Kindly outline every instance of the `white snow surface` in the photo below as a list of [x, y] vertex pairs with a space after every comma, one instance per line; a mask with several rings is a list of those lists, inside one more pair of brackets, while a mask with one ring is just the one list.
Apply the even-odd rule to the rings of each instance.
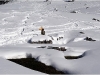
[[[0, 5], [0, 74], [24, 74], [22, 73], [29, 74], [44, 74], [24, 67], [7, 60], [5, 59], [15, 59], [26, 58], [29, 56], [31, 56], [37, 60], [47, 65], [53, 66], [56, 69], [60, 71], [71, 74], [100, 74], [100, 64], [99, 66], [100, 60], [100, 32], [100, 1], [90, 1], [92, 0], [86, 1], [78, 1], [78, 0], [74, 2], [64, 2], [63, 0], [57, 1], [52, 0], [47, 2], [44, 2], [44, 0], [39, 1], [33, 0], [34, 1], [22, 0], [24, 1], [18, 0], [14, 1], [4, 5]], [[52, 40], [53, 44], [29, 44], [27, 41], [31, 39], [31, 41], [35, 41]], [[64, 47], [68, 50], [64, 51], [60, 51], [52, 49], [48, 49], [48, 46], [59, 47]], [[70, 60], [71, 59], [65, 59], [65, 56], [82, 56], [80, 55], [84, 56], [78, 59], [74, 59]], [[46, 33], [46, 35], [41, 35], [39, 29], [42, 25]], [[86, 41], [84, 38], [89, 37], [95, 40], [97, 41]], [[76, 13], [72, 13], [72, 11], [76, 11]], [[44, 48], [37, 48], [39, 47], [46, 47]], [[97, 20], [93, 20], [94, 17]]]

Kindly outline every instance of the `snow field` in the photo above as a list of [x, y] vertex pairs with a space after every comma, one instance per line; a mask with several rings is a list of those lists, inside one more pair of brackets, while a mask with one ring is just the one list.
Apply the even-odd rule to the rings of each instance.
[[[92, 19], [95, 18], [99, 20], [100, 20], [99, 12], [100, 2], [98, 1], [93, 2], [77, 1], [71, 3], [67, 3], [62, 1], [52, 1], [51, 4], [41, 1], [40, 2], [36, 1], [30, 2], [32, 1], [27, 1], [19, 2], [21, 1], [15, 2], [17, 1], [10, 3], [0, 7], [0, 56], [0, 61], [7, 63], [8, 61], [4, 60], [7, 59], [13, 59], [28, 58], [28, 56], [30, 56], [41, 62], [47, 64], [45, 65], [50, 65], [57, 69], [66, 73], [68, 72], [71, 74], [99, 74], [100, 72], [99, 70], [100, 68], [99, 64], [100, 60], [99, 61], [100, 54], [99, 56], [100, 50], [99, 52], [100, 46], [99, 48], [100, 40], [100, 34], [99, 36], [100, 30], [100, 22]], [[52, 40], [53, 44], [31, 44], [27, 43], [30, 38], [33, 41], [35, 41]], [[48, 46], [57, 47], [64, 47], [68, 50], [64, 51], [60, 51], [52, 49], [48, 49]], [[65, 59], [65, 56], [82, 56], [80, 55], [84, 55], [82, 58], [76, 59], [71, 60]], [[46, 35], [40, 35], [39, 27], [43, 26], [46, 32]], [[7, 67], [7, 69], [3, 68], [0, 73], [4, 73], [4, 72], [8, 73], [12, 73]], [[89, 37], [95, 40], [97, 41], [88, 41], [84, 39], [87, 37]], [[16, 68], [13, 73], [22, 73], [24, 72], [15, 72]], [[77, 11], [77, 13], [71, 13], [71, 11]], [[33, 71], [29, 72], [29, 68], [25, 73], [28, 72], [33, 73]], [[37, 47], [47, 46], [44, 48], [39, 48]], [[10, 66], [11, 65], [13, 64], [9, 62]]]

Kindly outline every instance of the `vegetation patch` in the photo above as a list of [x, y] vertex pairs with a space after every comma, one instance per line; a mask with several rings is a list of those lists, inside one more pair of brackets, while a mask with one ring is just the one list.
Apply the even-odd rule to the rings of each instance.
[[51, 66], [47, 66], [43, 63], [40, 62], [33, 58], [24, 58], [20, 59], [7, 59], [9, 60], [16, 63], [31, 69], [45, 73], [50, 74], [64, 74], [64, 72], [58, 71], [54, 68]]

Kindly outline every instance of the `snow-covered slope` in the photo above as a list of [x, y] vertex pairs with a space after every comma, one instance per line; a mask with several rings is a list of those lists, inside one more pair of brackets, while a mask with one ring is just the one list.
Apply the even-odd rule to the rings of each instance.
[[[1, 56], [0, 61], [5, 62], [5, 63], [9, 61], [4, 60], [10, 58], [14, 59], [19, 58], [27, 58], [29, 54], [30, 55], [34, 58], [35, 58], [39, 61], [46, 64], [46, 65], [50, 65], [54, 67], [58, 70], [62, 71], [66, 73], [68, 72], [71, 74], [99, 74], [100, 64], [99, 66], [100, 60], [99, 61], [100, 55], [99, 56], [100, 51], [100, 45], [99, 47], [100, 41], [100, 1], [78, 1], [78, 0], [74, 2], [64, 2], [63, 0], [57, 1], [51, 0], [53, 1], [44, 2], [44, 0], [40, 1], [35, 1], [37, 0], [32, 1], [22, 0], [24, 1], [19, 0], [17, 1], [11, 2], [7, 4], [3, 5], [0, 6], [0, 58]], [[28, 42], [31, 38], [31, 41], [51, 40], [53, 44], [29, 44]], [[48, 48], [52, 46], [53, 47], [63, 47], [67, 50], [65, 51], [60, 51]], [[46, 33], [46, 35], [41, 36], [40, 32], [41, 33], [39, 29], [42, 25]], [[65, 57], [71, 57], [69, 56], [75, 57], [82, 56], [81, 58], [72, 60], [65, 59]], [[28, 70], [25, 72], [30, 72], [30, 74], [32, 70]], [[3, 72], [3, 68], [1, 73], [1, 71], [0, 70], [1, 75]], [[7, 73], [11, 73], [13, 72], [7, 71]], [[14, 73], [19, 73], [15, 71], [14, 71]], [[15, 64], [13, 63], [8, 63], [11, 64]], [[4, 70], [6, 70], [5, 67]], [[45, 48], [40, 48], [43, 47]], [[1, 59], [4, 58], [6, 59]], [[23, 72], [18, 72], [21, 73]]]

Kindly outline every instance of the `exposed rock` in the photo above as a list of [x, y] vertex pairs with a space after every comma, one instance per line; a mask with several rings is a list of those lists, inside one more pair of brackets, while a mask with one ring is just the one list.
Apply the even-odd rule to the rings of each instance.
[[93, 18], [92, 20], [100, 22], [100, 20], [99, 19]]
[[58, 37], [57, 40], [63, 39], [63, 37]]
[[56, 47], [48, 46], [47, 50], [48, 49], [53, 49], [61, 51], [65, 51], [68, 50], [64, 48], [66, 47]]
[[86, 7], [87, 10], [89, 7]]
[[80, 32], [78, 33], [85, 34], [84, 32]]
[[74, 10], [74, 11], [69, 12], [71, 13], [78, 13], [78, 12]]
[[76, 0], [63, 0], [66, 2], [74, 2]]
[[5, 4], [9, 2], [8, 0], [7, 1], [3, 1], [1, 0], [0, 3], [0, 5]]
[[66, 59], [77, 59], [81, 58], [85, 56], [85, 53], [81, 54], [83, 55], [77, 56], [65, 56]]
[[32, 54], [28, 54], [27, 52], [26, 57], [28, 58], [32, 58]]
[[90, 41], [97, 41], [91, 38], [87, 37], [83, 40]]
[[[26, 67], [31, 69], [45, 73], [50, 74], [64, 74], [64, 72], [60, 71], [58, 71], [54, 68], [51, 66], [47, 66], [43, 63], [40, 62], [33, 58], [23, 58], [21, 59], [8, 59], [11, 61]], [[68, 74], [68, 73], [67, 72], [67, 74]]]
[[39, 48], [46, 48], [46, 46], [42, 46], [40, 47], [36, 47]]
[[52, 40], [46, 41], [48, 40], [38, 41], [33, 41], [29, 40], [28, 43], [35, 44], [52, 44]]

